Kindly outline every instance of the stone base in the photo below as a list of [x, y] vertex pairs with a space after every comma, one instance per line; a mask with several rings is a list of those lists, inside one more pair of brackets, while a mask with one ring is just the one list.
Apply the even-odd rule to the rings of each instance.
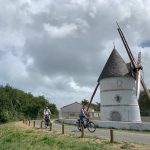
[[[150, 131], [150, 123], [148, 122], [134, 122], [136, 123], [132, 122], [127, 122], [111, 121], [104, 121], [92, 120], [95, 124], [96, 126], [104, 128], [111, 128], [122, 129], [133, 130], [146, 131]], [[58, 120], [62, 122], [63, 120], [64, 122], [65, 123], [72, 124], [76, 124], [76, 121], [78, 120], [72, 119], [60, 119]]]
[[98, 127], [109, 128], [123, 129], [136, 130], [142, 130], [140, 131], [144, 130], [143, 131], [145, 130], [150, 131], [150, 123], [146, 122], [126, 122], [112, 121], [93, 121]]

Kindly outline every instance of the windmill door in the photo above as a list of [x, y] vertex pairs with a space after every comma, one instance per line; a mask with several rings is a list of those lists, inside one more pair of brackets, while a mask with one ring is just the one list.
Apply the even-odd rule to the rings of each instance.
[[110, 115], [111, 121], [121, 121], [121, 116], [119, 112], [115, 111], [113, 111]]

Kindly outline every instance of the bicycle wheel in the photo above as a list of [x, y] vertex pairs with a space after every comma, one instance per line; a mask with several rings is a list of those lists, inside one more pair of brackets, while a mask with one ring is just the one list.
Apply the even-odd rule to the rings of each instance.
[[90, 132], [95, 132], [96, 128], [95, 124], [92, 122], [88, 122], [88, 123], [87, 127]]

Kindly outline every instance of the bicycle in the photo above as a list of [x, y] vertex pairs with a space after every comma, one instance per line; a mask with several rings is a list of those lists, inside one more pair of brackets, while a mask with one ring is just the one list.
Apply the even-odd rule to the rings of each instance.
[[49, 115], [45, 115], [44, 119], [45, 127], [46, 129], [50, 124], [50, 122]]
[[81, 127], [83, 126], [83, 127], [88, 129], [90, 133], [91, 131], [91, 133], [95, 132], [96, 128], [95, 124], [91, 121], [88, 119], [82, 120], [78, 119], [76, 123], [76, 125], [79, 131], [81, 131]]

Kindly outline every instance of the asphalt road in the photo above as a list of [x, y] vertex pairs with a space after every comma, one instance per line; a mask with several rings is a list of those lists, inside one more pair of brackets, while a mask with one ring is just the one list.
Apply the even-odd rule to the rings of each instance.
[[[144, 132], [121, 130], [114, 130], [114, 140], [117, 141], [124, 141], [137, 143], [148, 144], [150, 145], [150, 132]], [[84, 135], [87, 136], [98, 137], [98, 138], [102, 137], [100, 138], [105, 138], [109, 139], [110, 135], [110, 131], [109, 129], [105, 129], [97, 128], [95, 132], [94, 133], [90, 133], [87, 129], [83, 130], [85, 131]], [[66, 125], [65, 123], [65, 133], [70, 133], [74, 134], [78, 136], [82, 135], [81, 134], [76, 127], [77, 126], [70, 125]], [[52, 129], [53, 131], [62, 132], [62, 125], [57, 123], [54, 123], [53, 121], [52, 125]], [[41, 120], [36, 120], [35, 122], [35, 126], [36, 128], [40, 128], [41, 124]], [[44, 123], [42, 124], [43, 128], [45, 128]], [[34, 122], [31, 122], [31, 127], [33, 123]]]

